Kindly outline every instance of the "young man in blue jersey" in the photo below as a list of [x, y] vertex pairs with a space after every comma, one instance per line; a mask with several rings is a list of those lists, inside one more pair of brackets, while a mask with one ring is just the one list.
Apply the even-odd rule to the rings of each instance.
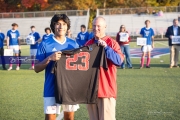
[[[70, 50], [78, 47], [77, 43], [73, 40], [69, 38], [66, 37], [66, 33], [70, 28], [70, 19], [64, 14], [57, 14], [52, 17], [50, 26], [52, 31], [52, 32], [56, 35], [44, 41], [42, 41], [38, 48], [36, 58], [38, 61], [35, 65], [35, 72], [37, 73], [42, 71], [45, 70], [45, 74], [44, 91], [44, 106], [45, 120], [55, 120], [56, 118], [56, 114], [59, 114], [60, 110], [55, 101], [55, 87], [54, 74], [51, 73], [53, 65], [54, 65], [55, 61], [59, 60], [61, 57], [61, 51], [66, 50]], [[75, 111], [80, 107], [77, 105], [62, 105], [64, 113], [64, 119], [67, 120], [74, 120], [74, 111]]]
[[35, 31], [35, 26], [31, 26], [30, 29], [31, 27], [31, 33], [28, 35], [32, 35], [34, 37], [35, 43], [36, 44], [30, 45], [30, 50], [31, 60], [32, 58], [31, 63], [31, 67], [28, 69], [33, 70], [34, 68], [34, 64], [35, 60], [34, 60], [36, 55], [38, 46], [38, 42], [40, 42], [41, 38], [40, 39], [40, 34], [39, 33]]
[[87, 41], [88, 41], [89, 35], [89, 34], [86, 30], [86, 26], [85, 25], [81, 25], [81, 31], [82, 32], [78, 33], [76, 40], [76, 41], [80, 47], [84, 46]]
[[[19, 24], [13, 23], [12, 25], [12, 29], [7, 32], [7, 48], [9, 49], [13, 49], [13, 52], [17, 58], [19, 56], [20, 44], [20, 34], [18, 30], [17, 31], [18, 25]], [[20, 69], [19, 65], [19, 61], [18, 60], [16, 61], [17, 65], [16, 70], [19, 70]], [[8, 71], [11, 70], [12, 70], [12, 63], [10, 63]]]
[[150, 68], [151, 53], [152, 48], [154, 48], [154, 32], [153, 30], [150, 26], [150, 22], [151, 21], [147, 20], [145, 22], [146, 27], [143, 27], [140, 32], [140, 33], [142, 37], [147, 39], [147, 41], [146, 45], [142, 46], [142, 51], [141, 64], [140, 69], [144, 67], [144, 59], [146, 55], [147, 52], [147, 57], [146, 68]]
[[47, 40], [49, 38], [53, 36], [53, 34], [51, 34], [51, 30], [48, 26], [46, 29], [45, 27], [45, 33], [47, 33], [43, 35], [42, 40], [43, 42], [43, 40]]
[[5, 66], [4, 52], [4, 47], [3, 47], [4, 45], [4, 41], [5, 37], [4, 33], [1, 32], [1, 29], [0, 31], [0, 50], [1, 62], [3, 69], [3, 70], [7, 70]]

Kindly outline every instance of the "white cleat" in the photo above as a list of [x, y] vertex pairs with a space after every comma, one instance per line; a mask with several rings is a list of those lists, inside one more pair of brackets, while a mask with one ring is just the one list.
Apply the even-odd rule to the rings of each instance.
[[20, 69], [18, 65], [16, 68], [16, 70], [19, 70]]
[[12, 70], [12, 67], [10, 67], [7, 69], [8, 71]]

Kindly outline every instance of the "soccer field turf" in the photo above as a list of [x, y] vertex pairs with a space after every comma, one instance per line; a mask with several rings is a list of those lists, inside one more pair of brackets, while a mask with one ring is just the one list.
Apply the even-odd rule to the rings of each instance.
[[[180, 116], [180, 76], [179, 78], [180, 68], [169, 69], [169, 55], [166, 55], [159, 58], [153, 58], [151, 62], [151, 69], [139, 69], [140, 59], [136, 58], [132, 59], [134, 69], [124, 69], [126, 70], [118, 69], [117, 75], [118, 93], [116, 111], [116, 119], [119, 120], [179, 120]], [[17, 71], [14, 70], [10, 71], [4, 71], [0, 70], [0, 120], [44, 120], [43, 107], [43, 97], [42, 99], [43, 92], [44, 76], [44, 72], [36, 74], [34, 71], [28, 70], [29, 65], [22, 65], [21, 70]], [[75, 114], [75, 120], [88, 120], [88, 116], [87, 111], [85, 105], [81, 105], [79, 110]], [[27, 46], [22, 46], [22, 55], [28, 55], [29, 50]], [[161, 47], [165, 47], [162, 43], [155, 45]], [[130, 45], [136, 47], [134, 43]]]

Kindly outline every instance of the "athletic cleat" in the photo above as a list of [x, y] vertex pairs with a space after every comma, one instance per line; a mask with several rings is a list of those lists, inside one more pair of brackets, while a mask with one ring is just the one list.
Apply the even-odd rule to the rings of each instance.
[[30, 67], [29, 70], [34, 70], [34, 67]]
[[146, 68], [150, 68], [150, 66], [146, 66]]
[[8, 71], [12, 70], [12, 67], [10, 67], [7, 69]]
[[178, 68], [180, 67], [177, 65], [172, 66]]
[[21, 67], [16, 67], [16, 70], [19, 70], [20, 68]]

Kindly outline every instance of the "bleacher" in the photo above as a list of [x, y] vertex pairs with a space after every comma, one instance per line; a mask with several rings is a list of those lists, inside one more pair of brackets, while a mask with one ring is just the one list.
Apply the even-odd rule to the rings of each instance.
[[[2, 32], [6, 34], [9, 29], [11, 29], [11, 24], [13, 23], [17, 23], [19, 25], [18, 29], [20, 32], [22, 40], [23, 39], [31, 32], [30, 30], [30, 26], [34, 25], [36, 27], [36, 31], [40, 33], [41, 36], [46, 33], [44, 31], [44, 28], [49, 27], [50, 27], [50, 21], [53, 15], [53, 14], [45, 16], [37, 16], [27, 17], [17, 18], [19, 17], [12, 18], [12, 16], [15, 16], [16, 13], [9, 13], [14, 15], [10, 15], [10, 17], [7, 17], [7, 12], [5, 17], [1, 17], [0, 22], [0, 28]], [[76, 13], [80, 10], [74, 11], [70, 10], [72, 11], [66, 11], [66, 13], [69, 17], [71, 21], [71, 26], [70, 31], [71, 29], [72, 37], [74, 38], [76, 37], [78, 32], [80, 32], [80, 25], [83, 24], [87, 26], [88, 26], [89, 16], [89, 10], [83, 11], [81, 11], [84, 14], [78, 14]], [[55, 11], [54, 14], [58, 12], [56, 11]], [[61, 10], [60, 13], [63, 13]], [[1, 16], [2, 14], [2, 13], [0, 14]], [[25, 13], [21, 13], [23, 14]], [[23, 16], [25, 15], [21, 15]], [[72, 14], [73, 13], [75, 14]], [[69, 14], [71, 15], [68, 15]]]
[[[163, 16], [156, 16], [152, 14], [143, 14], [139, 15], [134, 13], [135, 14], [128, 14], [118, 13], [108, 14], [111, 13], [106, 11], [108, 10], [100, 9], [102, 10], [97, 10], [97, 16], [103, 16], [106, 20], [107, 24], [107, 28], [106, 33], [111, 36], [116, 36], [117, 32], [119, 31], [120, 25], [124, 25], [126, 26], [126, 30], [130, 33], [131, 36], [138, 36], [141, 28], [146, 25], [144, 24], [145, 20], [151, 20], [151, 26], [154, 30], [156, 35], [160, 36], [161, 37], [164, 35], [167, 29], [167, 27], [173, 24], [173, 19], [178, 19], [179, 15], [180, 17], [180, 12], [176, 11], [172, 12], [165, 12], [164, 11]], [[115, 11], [115, 9], [113, 9], [113, 13]], [[110, 11], [111, 11], [111, 9], [107, 9]], [[105, 11], [103, 14], [103, 10]], [[117, 12], [119, 12], [118, 9]], [[123, 11], [122, 9], [121, 11]]]

